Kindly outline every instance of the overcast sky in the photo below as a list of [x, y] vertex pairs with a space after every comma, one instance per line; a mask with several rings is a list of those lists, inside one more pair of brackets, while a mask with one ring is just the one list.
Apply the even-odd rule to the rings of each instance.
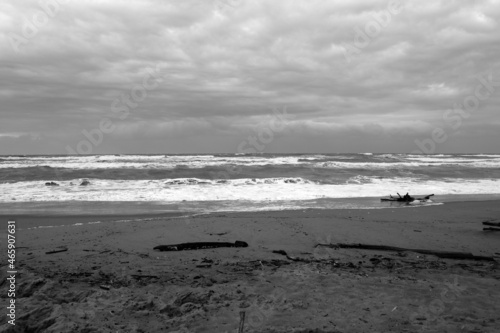
[[[500, 1], [406, 1], [401, 4], [384, 1], [274, 0], [191, 0], [187, 1], [143, 0], [87, 0], [43, 1], [1, 0], [0, 8], [0, 154], [68, 153], [69, 149], [95, 153], [231, 153], [251, 149], [272, 153], [303, 152], [411, 152], [419, 149], [439, 153], [468, 152], [500, 153]], [[468, 110], [451, 110], [454, 104], [468, 104]], [[90, 133], [94, 143], [81, 132]], [[276, 117], [286, 110], [287, 117]]]

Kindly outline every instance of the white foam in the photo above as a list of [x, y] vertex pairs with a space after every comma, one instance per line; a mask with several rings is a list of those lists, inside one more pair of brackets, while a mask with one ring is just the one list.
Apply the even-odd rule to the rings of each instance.
[[466, 156], [483, 157], [491, 157], [495, 158], [500, 159], [500, 154], [463, 154], [459, 156]]
[[493, 159], [491, 160], [470, 160], [466, 159], [462, 160], [448, 161], [445, 159], [434, 160], [428, 159], [430, 160], [417, 160], [390, 162], [377, 163], [369, 162], [343, 162], [335, 161], [317, 162], [313, 164], [313, 167], [318, 168], [347, 169], [357, 168], [369, 170], [403, 168], [414, 168], [432, 166], [455, 165], [468, 168], [470, 167], [474, 168], [478, 167], [489, 168], [500, 168], [500, 160]]
[[55, 168], [88, 169], [109, 169], [113, 168], [134, 169], [172, 169], [181, 165], [190, 168], [196, 168], [235, 165], [255, 166], [274, 165], [305, 165], [320, 168], [347, 168], [380, 169], [410, 167], [414, 168], [431, 165], [457, 165], [467, 167], [500, 168], [500, 155], [469, 155], [476, 158], [468, 158], [452, 155], [411, 155], [395, 154], [373, 155], [374, 162], [368, 161], [364, 162], [318, 161], [327, 158], [339, 160], [349, 160], [355, 158], [351, 155], [318, 155], [282, 156], [271, 157], [239, 155], [235, 156], [191, 155], [113, 155], [77, 156], [17, 157], [4, 157], [0, 163], [0, 168], [12, 168], [39, 167], [43, 166]]
[[500, 194], [500, 180], [483, 179], [479, 180], [457, 179], [430, 180], [424, 181], [414, 178], [404, 178], [382, 179], [374, 177], [370, 179], [360, 179], [359, 183], [354, 182], [334, 185], [330, 184], [317, 184], [300, 178], [269, 178], [256, 180], [246, 179], [227, 180], [219, 183], [215, 180], [199, 180], [191, 185], [187, 185], [183, 181], [176, 183], [169, 179], [159, 180], [107, 180], [91, 179], [91, 186], [78, 186], [75, 180], [60, 182], [60, 186], [55, 187], [45, 186], [43, 182], [36, 182], [32, 181], [0, 184], [0, 202], [34, 202], [57, 201], [130, 201], [176, 203], [186, 201], [266, 201], [273, 202], [283, 200], [309, 200], [327, 198], [378, 197], [389, 195], [396, 190], [405, 193], [442, 195], [453, 194]]
[[[476, 158], [477, 159], [460, 157], [441, 158], [424, 156], [425, 157], [409, 157], [406, 159], [411, 160], [412, 160], [424, 162], [437, 163], [445, 164], [458, 163], [465, 163], [465, 164], [477, 162], [483, 162], [487, 161], [492, 162], [498, 162], [498, 160], [493, 158], [492, 159]], [[482, 156], [485, 157], [487, 156]]]
[[274, 157], [246, 156], [231, 156], [231, 157], [207, 155], [176, 155], [172, 156], [158, 155], [151, 156], [141, 155], [105, 155], [101, 156], [40, 157], [8, 157], [0, 162], [0, 168], [12, 168], [39, 167], [43, 166], [55, 168], [88, 169], [100, 169], [123, 168], [128, 169], [132, 168], [136, 169], [140, 168], [157, 169], [171, 169], [181, 165], [191, 168], [199, 168], [209, 166], [218, 166], [231, 164], [248, 165], [266, 165], [270, 164], [279, 165], [302, 164], [297, 160], [301, 157], [292, 156]]

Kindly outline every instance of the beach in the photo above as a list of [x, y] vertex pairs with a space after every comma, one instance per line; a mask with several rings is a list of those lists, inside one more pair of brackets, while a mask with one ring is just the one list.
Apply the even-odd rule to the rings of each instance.
[[[499, 332], [500, 288], [500, 233], [482, 231], [484, 221], [500, 222], [500, 201], [479, 201], [447, 203], [435, 206], [376, 209], [313, 209], [249, 212], [221, 212], [191, 215], [97, 216], [2, 216], [2, 220], [16, 219], [17, 274], [16, 279], [16, 326], [7, 324], [8, 317], [2, 316], [1, 330], [7, 332], [237, 332], [241, 324], [244, 332]], [[356, 243], [470, 253], [493, 260], [450, 259], [409, 251], [385, 251], [344, 248], [314, 247], [318, 244]], [[230, 242], [245, 241], [249, 246], [162, 252], [154, 250], [154, 246], [193, 242]], [[6, 269], [2, 268], [2, 281], [6, 281]], [[1, 238], [7, 239], [4, 227]]]
[[122, 1], [4, 0], [0, 3], [3, 38], [0, 87], [0, 263], [1, 333], [500, 333], [500, 66], [499, 1], [344, 1], [298, 0]]

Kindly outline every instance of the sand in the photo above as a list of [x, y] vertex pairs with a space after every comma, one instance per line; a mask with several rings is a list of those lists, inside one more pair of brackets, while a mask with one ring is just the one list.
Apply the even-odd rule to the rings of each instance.
[[[480, 202], [448, 203], [443, 205], [417, 208], [366, 210], [317, 210], [241, 213], [216, 213], [191, 217], [167, 216], [102, 217], [103, 223], [87, 224], [99, 217], [60, 217], [51, 223], [51, 217], [17, 216], [17, 277], [16, 326], [9, 325], [4, 314], [0, 322], [2, 332], [238, 332], [240, 313], [245, 313], [244, 332], [500, 332], [500, 270], [500, 232], [482, 232], [482, 221], [500, 221], [500, 201]], [[493, 261], [452, 260], [411, 252], [386, 252], [367, 250], [314, 247], [318, 243], [363, 243], [435, 250], [457, 251], [492, 257]], [[233, 242], [237, 240], [248, 242], [248, 248], [223, 248], [161, 253], [152, 249], [158, 245], [205, 241]], [[2, 259], [2, 300], [7, 305], [6, 265]], [[4, 249], [7, 229], [3, 228], [1, 238]], [[58, 225], [51, 228], [36, 228], [37, 225]], [[62, 249], [67, 251], [50, 254], [45, 252]], [[282, 249], [288, 256], [271, 252]]]

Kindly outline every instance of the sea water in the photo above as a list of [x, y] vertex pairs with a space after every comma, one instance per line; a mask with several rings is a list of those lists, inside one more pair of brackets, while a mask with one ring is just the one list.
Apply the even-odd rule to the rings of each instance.
[[[368, 154], [243, 154], [179, 155], [4, 156], [0, 156], [0, 207], [18, 212], [61, 211], [77, 213], [126, 211], [131, 213], [173, 211], [245, 211], [320, 208], [374, 208], [407, 207], [398, 203], [381, 203], [380, 198], [409, 192], [413, 196], [435, 195], [429, 205], [449, 201], [495, 199], [500, 198], [500, 155], [470, 154], [436, 155]], [[59, 186], [46, 186], [45, 182], [55, 182]], [[88, 180], [90, 185], [80, 186], [84, 180]]]

